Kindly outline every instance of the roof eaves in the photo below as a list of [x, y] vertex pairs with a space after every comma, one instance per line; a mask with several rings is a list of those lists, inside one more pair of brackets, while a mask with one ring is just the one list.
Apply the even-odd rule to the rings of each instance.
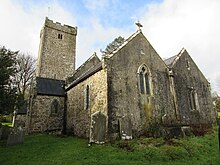
[[102, 70], [102, 62], [100, 62], [100, 63], [95, 66], [96, 67], [91, 68], [86, 72], [80, 76], [69, 85], [66, 89], [66, 91], [70, 90], [72, 88], [89, 77], [99, 71]]

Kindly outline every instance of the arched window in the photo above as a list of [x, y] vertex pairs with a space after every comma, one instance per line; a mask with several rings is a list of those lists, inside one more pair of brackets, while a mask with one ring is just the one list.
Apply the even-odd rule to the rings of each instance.
[[195, 89], [192, 87], [191, 86], [189, 93], [189, 101], [191, 110], [199, 110], [199, 106], [197, 93]]
[[60, 105], [57, 99], [54, 99], [51, 104], [51, 114], [55, 114], [58, 113], [59, 109], [60, 109]]
[[84, 91], [84, 110], [89, 110], [89, 99], [90, 101], [89, 94], [89, 85], [87, 85], [85, 90]]
[[144, 64], [140, 66], [138, 70], [139, 78], [139, 85], [140, 93], [142, 94], [151, 95], [151, 75], [149, 70], [145, 64]]

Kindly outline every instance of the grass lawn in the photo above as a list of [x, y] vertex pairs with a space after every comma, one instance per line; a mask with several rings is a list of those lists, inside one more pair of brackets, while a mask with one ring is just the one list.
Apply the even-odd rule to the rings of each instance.
[[140, 165], [144, 164], [155, 165], [178, 165], [182, 164], [201, 165], [209, 165], [211, 161], [213, 165], [217, 165], [220, 164], [220, 155], [218, 150], [217, 132], [215, 128], [214, 133], [206, 135], [203, 137], [190, 137], [177, 139], [173, 139], [166, 141], [162, 139], [145, 138], [129, 141], [119, 141], [113, 144], [93, 145], [89, 147], [87, 142], [87, 140], [74, 137], [61, 137], [53, 135], [40, 134], [27, 136], [26, 135], [24, 144], [8, 147], [4, 147], [2, 140], [0, 143], [0, 164], [5, 165], [9, 164], [16, 165], [20, 164], [23, 165], [38, 164], [42, 165], [59, 164], [67, 165], [71, 164], [75, 165], [80, 164], [103, 164], [114, 165], [129, 164]]

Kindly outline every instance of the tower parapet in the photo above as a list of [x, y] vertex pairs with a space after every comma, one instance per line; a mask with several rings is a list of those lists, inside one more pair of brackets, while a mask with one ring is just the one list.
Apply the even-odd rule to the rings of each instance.
[[53, 28], [57, 30], [62, 32], [67, 33], [74, 35], [77, 35], [77, 27], [74, 27], [67, 25], [64, 24], [63, 26], [61, 23], [57, 22], [53, 22], [53, 20], [51, 20], [47, 17], [46, 17], [44, 26], [51, 28]]
[[62, 24], [58, 22], [54, 22], [46, 17], [44, 25], [41, 31], [40, 38], [40, 43], [38, 57], [38, 64], [36, 70], [38, 78], [39, 77], [49, 78], [56, 79], [65, 80], [65, 78], [72, 74], [72, 73], [75, 69], [75, 56], [76, 43], [77, 27], [73, 27], [68, 25], [62, 25]]

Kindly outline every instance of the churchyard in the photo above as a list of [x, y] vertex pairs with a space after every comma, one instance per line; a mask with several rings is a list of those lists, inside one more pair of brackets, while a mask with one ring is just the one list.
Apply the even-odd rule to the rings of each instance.
[[124, 140], [116, 141], [112, 144], [108, 143], [100, 145], [94, 144], [88, 147], [88, 140], [70, 136], [42, 134], [28, 135], [24, 136], [23, 144], [12, 145], [8, 146], [6, 140], [0, 140], [0, 164], [6, 165], [13, 164], [48, 164], [115, 164], [150, 164], [173, 165], [196, 164], [200, 165], [202, 164], [207, 165], [211, 164], [216, 165], [220, 163], [220, 156], [218, 148], [218, 144], [217, 127], [215, 127], [212, 133], [207, 134], [204, 136], [195, 137], [195, 136], [165, 140], [161, 138], [143, 138], [130, 140], [128, 141]]

